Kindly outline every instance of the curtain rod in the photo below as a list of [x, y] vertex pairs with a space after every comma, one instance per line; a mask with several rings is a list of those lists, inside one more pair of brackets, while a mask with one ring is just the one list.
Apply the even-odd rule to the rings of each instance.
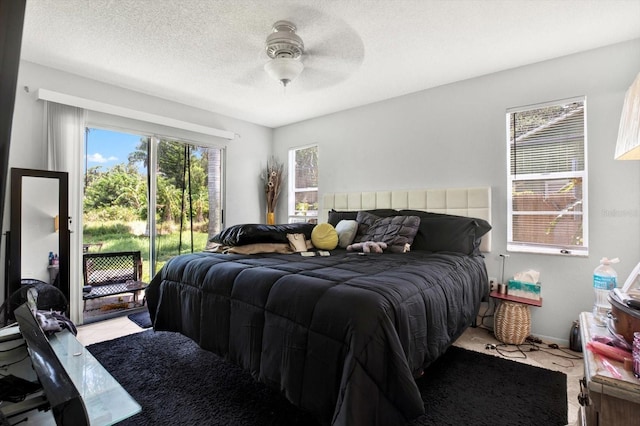
[[234, 132], [201, 125], [154, 114], [93, 100], [57, 92], [45, 89], [38, 89], [37, 94], [37, 99], [42, 100], [49, 101], [99, 112], [125, 117], [195, 132], [218, 137], [230, 140], [234, 139], [236, 135]]

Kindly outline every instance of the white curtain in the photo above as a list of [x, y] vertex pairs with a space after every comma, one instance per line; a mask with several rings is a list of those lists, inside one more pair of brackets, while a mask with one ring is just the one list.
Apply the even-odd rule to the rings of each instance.
[[69, 173], [69, 209], [70, 221], [69, 226], [70, 232], [70, 301], [70, 319], [77, 324], [82, 323], [82, 225], [82, 163], [85, 132], [85, 109], [45, 101], [45, 114], [48, 160], [48, 168], [52, 171], [61, 171]]

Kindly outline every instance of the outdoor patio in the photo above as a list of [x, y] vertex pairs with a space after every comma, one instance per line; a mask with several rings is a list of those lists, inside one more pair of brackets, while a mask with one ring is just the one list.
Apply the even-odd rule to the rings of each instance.
[[133, 293], [125, 293], [117, 295], [97, 298], [85, 301], [85, 307], [83, 311], [83, 321], [85, 324], [109, 319], [138, 311], [143, 307], [146, 308], [146, 304], [143, 305], [144, 295], [144, 291], [139, 291], [137, 297], [137, 302], [134, 302], [134, 297]]

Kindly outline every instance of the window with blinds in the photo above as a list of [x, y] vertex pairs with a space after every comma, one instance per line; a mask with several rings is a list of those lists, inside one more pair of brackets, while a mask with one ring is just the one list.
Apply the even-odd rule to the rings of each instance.
[[290, 149], [289, 154], [289, 222], [316, 222], [318, 213], [318, 146], [309, 146], [309, 147]]
[[574, 99], [520, 108], [514, 108], [507, 111], [508, 187], [508, 235], [507, 250], [515, 251], [586, 256], [588, 252], [586, 138], [586, 99], [582, 97]]

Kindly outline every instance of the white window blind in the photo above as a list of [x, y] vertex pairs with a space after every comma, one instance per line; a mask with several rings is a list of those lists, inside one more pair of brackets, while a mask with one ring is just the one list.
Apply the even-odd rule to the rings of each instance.
[[318, 147], [315, 145], [302, 148], [290, 149], [289, 156], [289, 222], [313, 222], [317, 221], [318, 209]]
[[507, 111], [508, 179], [508, 250], [541, 253], [583, 255], [588, 255], [586, 139], [586, 101], [584, 97], [523, 108], [515, 108]]

